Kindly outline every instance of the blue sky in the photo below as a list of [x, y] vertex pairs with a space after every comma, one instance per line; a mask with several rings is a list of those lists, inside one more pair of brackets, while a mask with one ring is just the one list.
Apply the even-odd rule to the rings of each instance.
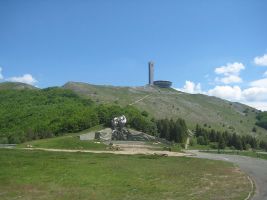
[[212, 95], [234, 101], [240, 101], [261, 109], [267, 109], [267, 73], [263, 76], [267, 69], [267, 1], [263, 0], [137, 0], [130, 1], [116, 0], [42, 0], [11, 0], [1, 0], [0, 5], [0, 81], [20, 81], [30, 83], [42, 88], [55, 85], [59, 86], [69, 81], [77, 81], [95, 84], [104, 84], [126, 86], [139, 86], [147, 84], [147, 62], [152, 59], [155, 63], [155, 79], [165, 79], [173, 81], [173, 86], [186, 92]]

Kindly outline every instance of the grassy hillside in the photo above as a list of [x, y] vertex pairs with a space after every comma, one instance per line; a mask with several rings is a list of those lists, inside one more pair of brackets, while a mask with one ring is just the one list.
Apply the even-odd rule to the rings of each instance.
[[[213, 128], [219, 130], [226, 130], [230, 132], [236, 132], [241, 135], [248, 134], [254, 135], [261, 138], [267, 138], [267, 132], [264, 128], [256, 127], [257, 131], [253, 132], [252, 130], [255, 125], [257, 112], [259, 111], [246, 105], [238, 103], [231, 102], [214, 97], [198, 94], [189, 94], [177, 91], [173, 89], [161, 89], [157, 87], [143, 86], [145, 87], [125, 87], [103, 86], [92, 85], [84, 83], [70, 82], [62, 87], [73, 90], [77, 94], [85, 98], [89, 98], [99, 103], [113, 102], [122, 105], [128, 105], [134, 103], [135, 106], [141, 110], [144, 110], [148, 112], [154, 117], [158, 119], [163, 118], [177, 118], [179, 117], [185, 119], [187, 124], [190, 128], [194, 128], [197, 123], [208, 128]], [[143, 100], [137, 101], [143, 98]]]

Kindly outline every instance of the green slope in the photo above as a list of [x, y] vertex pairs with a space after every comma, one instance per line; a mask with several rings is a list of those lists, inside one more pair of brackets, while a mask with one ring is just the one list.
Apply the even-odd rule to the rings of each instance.
[[189, 127], [193, 128], [197, 123], [204, 126], [206, 124], [207, 128], [213, 128], [219, 130], [226, 130], [232, 132], [236, 132], [241, 135], [246, 134], [250, 134], [262, 138], [267, 138], [267, 131], [257, 126], [257, 132], [252, 132], [253, 127], [255, 126], [257, 110], [246, 105], [238, 103], [231, 102], [214, 97], [198, 94], [189, 94], [177, 91], [173, 89], [161, 89], [157, 87], [146, 86], [142, 87], [125, 87], [103, 86], [94, 85], [83, 83], [69, 82], [62, 87], [72, 90], [79, 95], [85, 98], [89, 98], [100, 103], [105, 103], [114, 102], [122, 105], [126, 105], [134, 103], [135, 106], [141, 110], [145, 110], [151, 114], [154, 117], [158, 119], [163, 118], [176, 118], [180, 117], [185, 119]]

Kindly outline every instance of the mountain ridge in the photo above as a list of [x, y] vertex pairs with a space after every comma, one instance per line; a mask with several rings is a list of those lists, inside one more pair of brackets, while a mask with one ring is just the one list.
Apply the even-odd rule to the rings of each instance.
[[[257, 115], [260, 111], [247, 105], [236, 102], [232, 102], [222, 99], [201, 94], [190, 94], [179, 91], [172, 88], [168, 89], [164, 88], [159, 88], [155, 86], [147, 86], [128, 87], [104, 85], [95, 85], [87, 83], [69, 81], [60, 88], [71, 90], [81, 97], [86, 99], [90, 99], [99, 104], [117, 104], [123, 106], [132, 105], [143, 111], [147, 111], [154, 119], [171, 118], [184, 118], [190, 129], [194, 129], [197, 123], [198, 124], [209, 129], [213, 129], [222, 131], [235, 132], [241, 135], [248, 134], [258, 136], [256, 137], [267, 139], [267, 130], [264, 129], [255, 125]], [[2, 87], [8, 83], [0, 83], [0, 90], [4, 88], [9, 89], [26, 88], [24, 89], [36, 88], [32, 86], [26, 87], [28, 84], [23, 84], [19, 87], [20, 83], [13, 84], [17, 87]], [[257, 132], [252, 130], [256, 126]]]

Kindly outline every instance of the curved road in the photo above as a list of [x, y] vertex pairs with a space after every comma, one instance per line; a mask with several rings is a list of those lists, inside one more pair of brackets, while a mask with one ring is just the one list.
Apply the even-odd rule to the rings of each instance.
[[196, 149], [195, 151], [191, 150], [186, 152], [190, 153], [195, 154], [195, 157], [202, 158], [204, 158], [216, 160], [222, 160], [231, 162], [238, 165], [240, 168], [242, 170], [250, 176], [254, 181], [256, 185], [256, 191], [254, 197], [251, 199], [256, 200], [267, 200], [267, 160], [260, 159], [242, 156], [233, 155], [219, 154], [206, 153], [198, 152]]

